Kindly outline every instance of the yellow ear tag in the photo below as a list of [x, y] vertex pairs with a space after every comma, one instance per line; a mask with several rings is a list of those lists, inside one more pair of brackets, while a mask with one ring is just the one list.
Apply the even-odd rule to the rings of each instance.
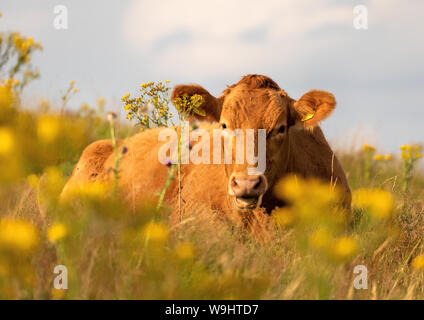
[[302, 118], [301, 120], [302, 122], [312, 119], [315, 115], [316, 111], [311, 112], [313, 113], [309, 113]]

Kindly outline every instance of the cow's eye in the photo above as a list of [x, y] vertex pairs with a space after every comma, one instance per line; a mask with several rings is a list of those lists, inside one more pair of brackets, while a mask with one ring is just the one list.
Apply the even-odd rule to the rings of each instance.
[[279, 127], [278, 132], [279, 133], [284, 133], [285, 131], [285, 126], [283, 125]]
[[224, 123], [221, 123], [221, 127], [224, 129], [228, 128], [226, 127], [228, 126]]

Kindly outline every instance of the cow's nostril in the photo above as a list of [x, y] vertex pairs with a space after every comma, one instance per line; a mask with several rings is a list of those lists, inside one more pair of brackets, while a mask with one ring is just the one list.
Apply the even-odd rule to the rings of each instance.
[[260, 186], [262, 181], [261, 180], [260, 178], [256, 184], [255, 184], [253, 188], [256, 189], [258, 189]]

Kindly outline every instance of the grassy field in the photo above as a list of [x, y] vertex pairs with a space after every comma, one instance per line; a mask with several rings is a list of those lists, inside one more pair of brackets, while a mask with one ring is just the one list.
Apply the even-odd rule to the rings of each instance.
[[[420, 155], [412, 147], [404, 146], [403, 158], [395, 155], [384, 157], [375, 154], [372, 146], [364, 146], [363, 150], [338, 154], [348, 176], [354, 195], [353, 219], [347, 226], [323, 211], [333, 212], [322, 195], [324, 184], [300, 182], [294, 187], [288, 179], [285, 188], [301, 192], [292, 196], [293, 206], [290, 210], [277, 211], [264, 230], [268, 237], [262, 240], [242, 228], [204, 216], [187, 219], [178, 225], [168, 225], [169, 208], [164, 207], [157, 213], [152, 203], [132, 211], [113, 196], [105, 197], [106, 189], [100, 185], [87, 186], [74, 194], [79, 203], [58, 204], [58, 196], [82, 149], [88, 142], [109, 135], [109, 125], [100, 108], [89, 109], [85, 106], [80, 112], [62, 115], [43, 109], [30, 112], [13, 103], [13, 116], [0, 126], [0, 159], [2, 166], [0, 196], [0, 297], [10, 299], [22, 298], [91, 299], [193, 299], [376, 299], [423, 298], [423, 242], [423, 199], [424, 175], [416, 168], [412, 168], [409, 188], [405, 189], [405, 167], [410, 159], [407, 153]], [[353, 286], [355, 265], [365, 265], [368, 270], [368, 290], [356, 290]], [[53, 289], [55, 265], [66, 265], [68, 272], [68, 290]], [[302, 203], [313, 205], [312, 217], [302, 215], [302, 210], [308, 210]], [[360, 198], [361, 190], [372, 196]]]
[[[73, 81], [62, 98], [62, 105], [51, 106], [44, 100], [36, 110], [30, 111], [20, 104], [20, 96], [27, 82], [38, 76], [27, 58], [42, 47], [33, 40], [14, 33], [0, 37], [2, 46], [9, 46], [16, 55], [16, 61], [0, 84], [0, 298], [5, 299], [418, 299], [424, 298], [423, 286], [424, 254], [423, 242], [424, 174], [418, 168], [421, 155], [421, 146], [402, 146], [398, 154], [380, 156], [373, 146], [365, 145], [357, 150], [336, 152], [347, 174], [353, 194], [353, 207], [351, 219], [333, 204], [337, 202], [337, 191], [318, 181], [289, 177], [278, 185], [277, 192], [290, 203], [289, 207], [276, 210], [270, 218], [256, 213], [263, 226], [253, 233], [240, 226], [215, 219], [212, 215], [194, 215], [176, 225], [170, 225], [168, 219], [170, 208], [151, 203], [130, 210], [106, 185], [94, 184], [75, 190], [70, 199], [59, 204], [58, 197], [84, 147], [95, 139], [110, 138], [112, 132], [123, 138], [136, 131], [104, 112], [104, 100], [100, 98], [95, 106], [82, 105], [77, 111], [67, 112], [68, 102], [77, 91]], [[166, 99], [167, 90], [163, 84], [141, 84], [143, 98], [155, 90], [154, 113], [148, 116], [138, 113], [146, 101], [127, 96], [123, 96], [123, 106], [131, 118], [136, 118], [142, 124], [156, 123], [166, 125], [171, 118]], [[354, 289], [355, 269], [360, 264], [367, 268], [367, 289]], [[61, 282], [67, 289], [54, 289], [55, 277], [64, 275], [54, 273], [56, 265], [65, 265], [68, 275], [67, 283]]]

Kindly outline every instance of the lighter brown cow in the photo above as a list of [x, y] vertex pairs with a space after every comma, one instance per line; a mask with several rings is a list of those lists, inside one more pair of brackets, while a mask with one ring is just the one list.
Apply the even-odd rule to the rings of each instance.
[[[249, 75], [244, 77], [237, 83], [227, 88], [220, 97], [216, 98], [199, 85], [179, 85], [174, 88], [171, 99], [185, 95], [201, 94], [205, 100], [202, 106], [207, 115], [190, 119], [206, 122], [201, 126], [209, 131], [216, 128], [233, 129], [266, 129], [266, 169], [263, 174], [249, 175], [247, 169], [252, 165], [244, 164], [192, 164], [182, 165], [182, 197], [184, 206], [183, 210], [188, 213], [213, 209], [220, 212], [243, 212], [262, 206], [269, 212], [276, 206], [283, 206], [283, 202], [274, 196], [273, 187], [280, 178], [290, 173], [306, 177], [317, 177], [337, 185], [344, 191], [343, 206], [350, 208], [351, 195], [344, 171], [327, 142], [319, 126], [319, 122], [329, 116], [336, 106], [335, 97], [327, 91], [312, 90], [305, 94], [297, 101], [291, 98], [269, 77], [258, 75]], [[128, 203], [135, 205], [139, 202], [152, 197], [163, 187], [168, 175], [168, 168], [158, 161], [158, 151], [161, 145], [157, 140], [161, 127], [140, 133], [130, 138], [125, 144], [128, 150], [121, 160], [119, 171], [119, 188]], [[110, 169], [114, 163], [114, 156], [108, 140], [101, 140], [87, 147], [75, 168], [73, 174], [64, 191], [71, 185], [83, 181], [110, 180]], [[175, 207], [178, 200], [178, 186], [175, 180], [168, 189], [165, 200], [168, 204]]]

